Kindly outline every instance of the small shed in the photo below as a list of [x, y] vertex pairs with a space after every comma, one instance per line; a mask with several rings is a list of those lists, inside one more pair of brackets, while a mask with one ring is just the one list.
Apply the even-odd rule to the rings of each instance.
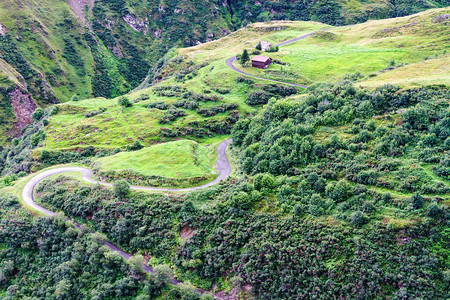
[[252, 67], [257, 68], [264, 69], [268, 67], [272, 62], [272, 60], [270, 57], [257, 55], [251, 59], [252, 63]]
[[274, 46], [270, 43], [271, 42], [261, 41], [253, 48], [257, 48], [259, 44], [260, 46], [261, 44], [261, 49], [262, 51], [266, 51], [272, 46]]

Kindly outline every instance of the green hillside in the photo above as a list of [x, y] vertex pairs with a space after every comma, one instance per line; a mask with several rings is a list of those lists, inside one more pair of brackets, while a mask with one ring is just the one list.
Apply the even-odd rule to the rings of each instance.
[[[166, 60], [172, 58], [171, 49], [191, 46], [220, 38], [251, 23], [275, 20], [311, 20], [333, 25], [361, 23], [367, 20], [409, 15], [426, 9], [448, 5], [445, 0], [431, 1], [406, 0], [398, 1], [349, 1], [322, 0], [313, 2], [268, 0], [262, 1], [220, 1], [216, 0], [198, 1], [152, 1], [122, 0], [118, 1], [104, 0], [79, 0], [59, 1], [49, 0], [21, 2], [10, 0], [0, 2], [0, 57], [10, 66], [0, 65], [0, 73], [9, 74], [12, 67], [16, 75], [11, 76], [6, 87], [2, 88], [0, 119], [3, 144], [19, 134], [26, 124], [30, 123], [29, 116], [36, 106], [45, 106], [52, 103], [69, 101], [75, 93], [82, 98], [100, 97], [113, 98], [124, 94], [139, 86], [147, 87], [155, 80], [159, 80], [159, 70]], [[10, 103], [30, 96], [31, 100], [25, 110], [13, 109]], [[10, 92], [15, 89], [22, 89], [21, 94]], [[27, 84], [17, 85], [17, 80]]]
[[[0, 214], [0, 299], [170, 299], [450, 299], [450, 16], [448, 2], [398, 1], [193, 1], [81, 0], [28, 2], [6, 0], [0, 4], [0, 127]], [[262, 70], [240, 62], [245, 49], [252, 55], [270, 55], [275, 63]], [[276, 44], [304, 37], [266, 53], [254, 50], [260, 40]]]
[[[242, 76], [229, 69], [225, 64], [225, 60], [263, 39], [275, 44], [312, 32], [317, 32], [306, 39], [282, 47], [279, 52], [267, 54], [289, 65], [271, 65], [266, 71], [249, 67], [243, 68], [237, 61], [233, 65], [248, 73], [258, 75], [266, 78], [306, 84], [330, 80], [335, 81], [349, 77], [361, 85], [378, 86], [388, 83], [395, 77], [395, 83], [405, 87], [417, 87], [423, 84], [447, 84], [450, 72], [445, 63], [449, 58], [445, 41], [449, 38], [448, 21], [434, 22], [440, 16], [445, 16], [449, 9], [432, 10], [409, 17], [370, 22], [347, 28], [333, 28], [328, 31], [321, 31], [326, 25], [313, 22], [284, 22], [256, 23], [221, 39], [194, 47], [179, 49], [176, 55], [162, 66], [158, 74], [163, 80], [153, 87], [137, 91], [127, 96], [134, 105], [124, 109], [117, 105], [117, 99], [110, 100], [94, 99], [68, 103], [60, 106], [60, 112], [51, 118], [46, 130], [46, 137], [42, 144], [47, 149], [66, 149], [87, 145], [110, 148], [124, 146], [138, 140], [145, 145], [181, 137], [187, 137], [203, 141], [217, 134], [229, 134], [235, 116], [248, 114], [256, 109], [245, 99], [252, 92], [265, 89], [272, 92], [263, 94], [271, 97], [282, 97], [280, 91], [270, 90], [270, 83], [255, 79], [243, 80]], [[182, 113], [170, 121], [162, 121], [164, 117], [177, 111]], [[380, 32], [390, 32], [395, 30], [399, 32], [379, 36]], [[415, 72], [407, 72], [408, 68], [414, 68]], [[408, 28], [404, 33], [397, 28]], [[195, 107], [181, 106], [192, 103]], [[209, 113], [203, 110], [214, 110], [218, 111]], [[175, 105], [176, 110], [170, 109], [170, 105]], [[222, 106], [226, 111], [217, 110]]]

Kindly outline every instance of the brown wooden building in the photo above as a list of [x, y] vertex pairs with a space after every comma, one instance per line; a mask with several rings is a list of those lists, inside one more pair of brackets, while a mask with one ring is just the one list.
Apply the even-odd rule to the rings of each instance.
[[272, 60], [270, 57], [257, 55], [251, 59], [252, 63], [252, 67], [263, 69], [267, 68], [272, 62]]

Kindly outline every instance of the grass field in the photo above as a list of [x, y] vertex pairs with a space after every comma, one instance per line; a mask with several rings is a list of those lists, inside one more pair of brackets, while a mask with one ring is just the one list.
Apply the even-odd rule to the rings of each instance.
[[95, 160], [101, 164], [101, 169], [106, 171], [110, 170], [117, 171], [131, 169], [143, 175], [149, 176], [153, 175], [172, 178], [184, 178], [199, 177], [213, 172], [209, 152], [213, 150], [212, 146], [207, 147], [200, 145], [193, 141], [183, 140], [154, 145], [134, 152], [124, 152], [108, 157]]
[[377, 71], [383, 70], [391, 65], [414, 64], [410, 70], [417, 68], [421, 69], [420, 73], [416, 72], [394, 73], [391, 79], [389, 75], [383, 76], [377, 80], [371, 79], [372, 85], [381, 85], [390, 82], [392, 78], [396, 78], [395, 82], [401, 85], [411, 86], [411, 81], [424, 79], [423, 83], [444, 81], [448, 82], [450, 71], [446, 66], [430, 68], [430, 63], [426, 62], [427, 58], [437, 57], [443, 59], [442, 65], [449, 59], [446, 50], [449, 46], [450, 32], [448, 28], [448, 20], [440, 22], [439, 17], [450, 13], [450, 8], [427, 11], [416, 15], [402, 18], [372, 21], [350, 27], [334, 28], [328, 31], [321, 31], [307, 38], [282, 47], [278, 53], [262, 53], [288, 65], [272, 65], [264, 70], [249, 67], [244, 68], [236, 62], [235, 66], [247, 73], [263, 77], [286, 81], [295, 83], [308, 84], [315, 82], [341, 79], [344, 74], [359, 72], [364, 76], [377, 76]]
[[[328, 31], [320, 31], [331, 26], [315, 22], [302, 22], [278, 21], [252, 24], [221, 39], [189, 48], [179, 49], [173, 52], [161, 72], [163, 79], [152, 87], [135, 91], [127, 95], [132, 102], [143, 94], [148, 95], [148, 100], [136, 103], [131, 107], [123, 109], [117, 105], [117, 99], [108, 100], [101, 98], [72, 102], [60, 105], [60, 112], [50, 119], [50, 123], [46, 130], [46, 137], [43, 147], [47, 149], [63, 149], [83, 147], [90, 145], [102, 148], [124, 147], [138, 140], [145, 146], [150, 146], [156, 143], [169, 141], [179, 137], [171, 138], [162, 137], [160, 133], [163, 128], [184, 128], [193, 122], [222, 121], [228, 117], [228, 111], [211, 117], [205, 117], [192, 110], [182, 109], [187, 114], [165, 125], [157, 122], [165, 112], [158, 109], [149, 109], [145, 106], [152, 102], [164, 102], [171, 105], [180, 97], [160, 97], [153, 92], [154, 86], [178, 86], [194, 93], [202, 93], [206, 90], [222, 98], [219, 102], [199, 102], [199, 108], [206, 108], [223, 103], [238, 103], [237, 109], [241, 116], [255, 112], [258, 108], [248, 106], [245, 102], [246, 94], [257, 88], [257, 84], [268, 83], [253, 78], [254, 84], [236, 83], [236, 78], [240, 75], [227, 68], [225, 64], [226, 59], [242, 52], [243, 48], [252, 49], [261, 39], [275, 44], [312, 32], [319, 33], [292, 44], [283, 46], [278, 53], [270, 53], [271, 56], [289, 64], [285, 66], [274, 65], [265, 70], [245, 68], [245, 72], [269, 78], [305, 84], [310, 84], [320, 81], [339, 80], [346, 74], [359, 72], [362, 76], [357, 83], [371, 88], [388, 83], [409, 87], [440, 83], [448, 84], [450, 76], [448, 48], [450, 35], [448, 27], [448, 19], [442, 17], [449, 13], [450, 9], [444, 8], [426, 11], [415, 15], [401, 18], [372, 21], [350, 27], [333, 28]], [[196, 74], [180, 82], [175, 81], [175, 74], [199, 63], [208, 63], [205, 67], [199, 69]], [[194, 140], [204, 144], [217, 135], [211, 134], [199, 138], [194, 135], [181, 137]], [[83, 116], [87, 111], [104, 108], [104, 112], [90, 118]], [[228, 89], [229, 93], [219, 95], [216, 91], [217, 87]]]

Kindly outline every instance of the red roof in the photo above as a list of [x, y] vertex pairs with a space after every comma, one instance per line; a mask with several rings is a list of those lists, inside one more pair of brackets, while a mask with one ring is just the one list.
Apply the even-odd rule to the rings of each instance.
[[272, 60], [270, 59], [272, 58], [265, 56], [263, 56], [257, 55], [252, 58], [252, 62], [257, 62], [266, 63]]

